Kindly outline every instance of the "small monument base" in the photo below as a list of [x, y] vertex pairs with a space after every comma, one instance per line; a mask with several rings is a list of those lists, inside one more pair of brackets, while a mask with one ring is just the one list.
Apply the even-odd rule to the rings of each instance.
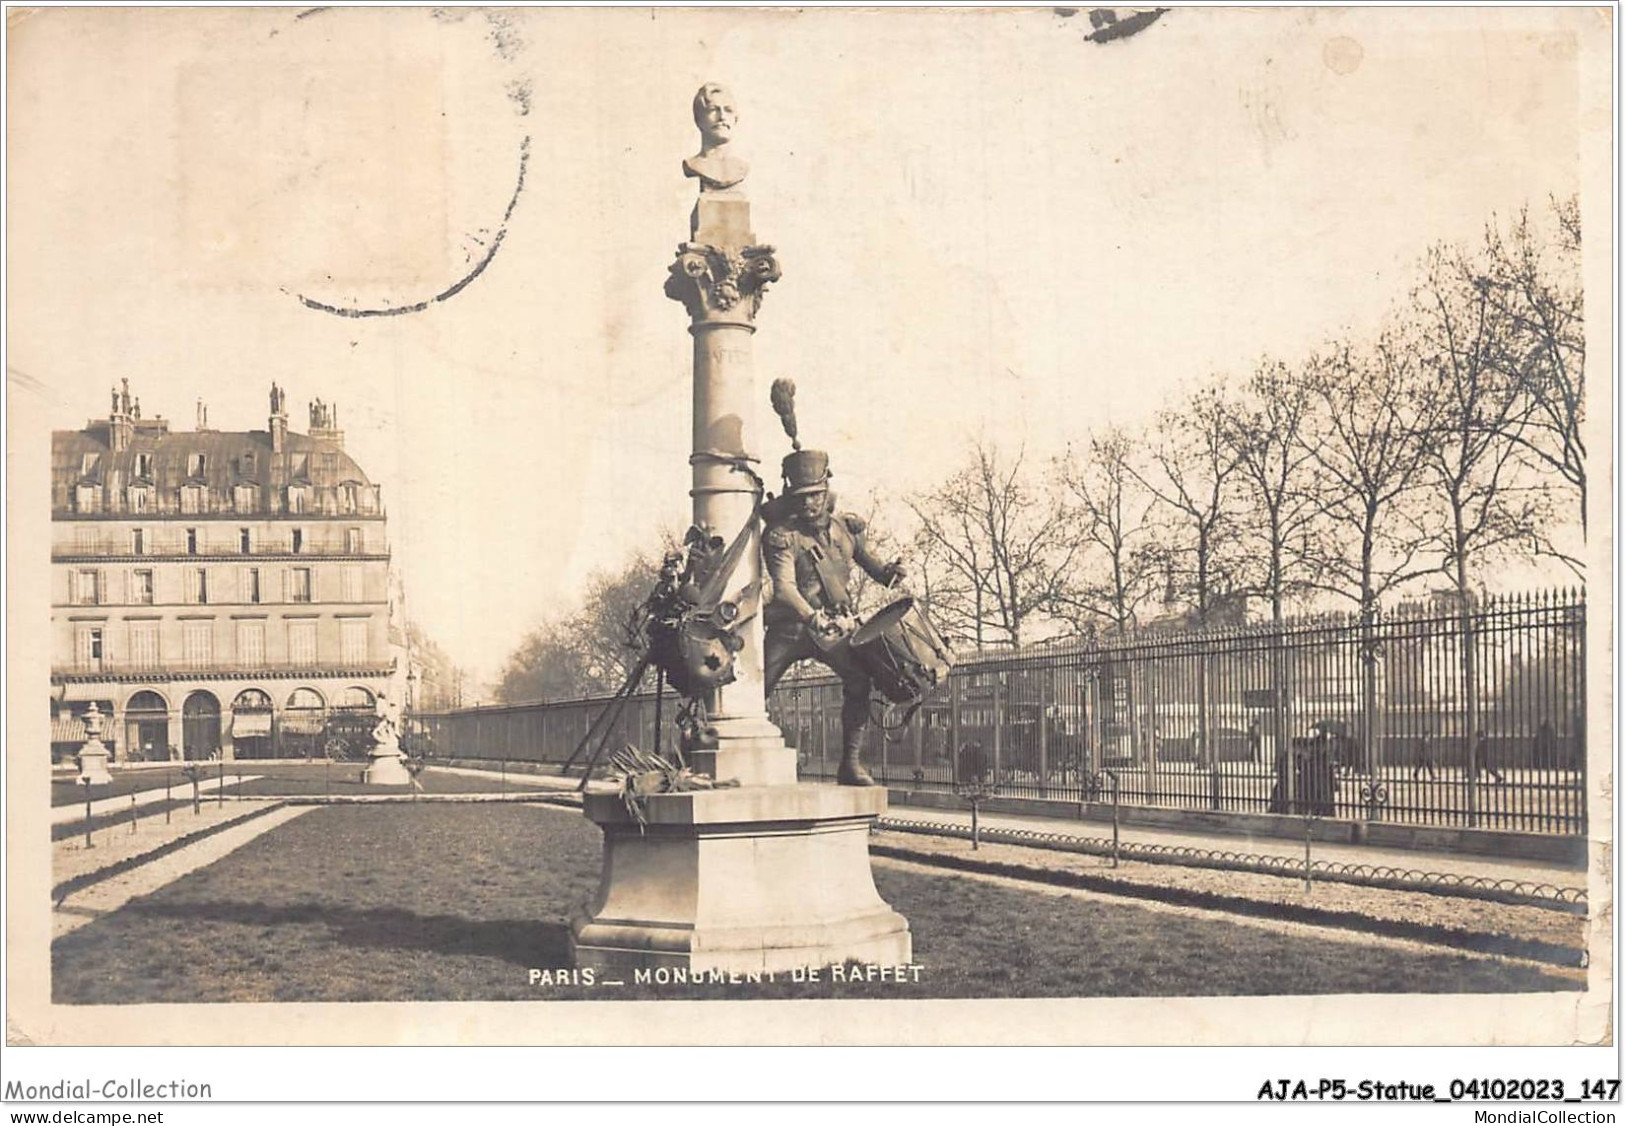
[[645, 800], [646, 824], [640, 828], [618, 794], [587, 794], [584, 813], [605, 832], [603, 867], [597, 900], [571, 927], [575, 966], [630, 973], [642, 967], [774, 973], [855, 961], [888, 965], [909, 964], [913, 951], [907, 920], [882, 901], [873, 882], [868, 852], [868, 830], [887, 805], [885, 789], [793, 784], [653, 795]]
[[98, 740], [92, 740], [83, 745], [78, 755], [79, 771], [76, 781], [82, 784], [100, 785], [112, 782], [112, 777], [107, 768], [110, 755], [105, 745]]
[[406, 766], [404, 755], [398, 752], [372, 757], [363, 775], [364, 784], [381, 785], [406, 785], [412, 781], [412, 777]]

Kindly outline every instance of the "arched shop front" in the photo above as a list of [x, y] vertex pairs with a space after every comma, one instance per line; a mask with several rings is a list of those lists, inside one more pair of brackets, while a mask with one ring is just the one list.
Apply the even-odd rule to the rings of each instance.
[[131, 761], [166, 761], [171, 757], [170, 738], [170, 708], [167, 700], [157, 692], [149, 689], [139, 691], [132, 695], [124, 709], [127, 757]]
[[279, 757], [311, 759], [325, 757], [324, 738], [327, 721], [326, 702], [318, 692], [308, 687], [300, 687], [291, 692], [278, 725]]
[[277, 757], [272, 736], [273, 718], [273, 704], [270, 696], [260, 689], [244, 689], [233, 701], [231, 731], [235, 759], [267, 759]]
[[221, 747], [221, 711], [218, 699], [210, 692], [199, 690], [189, 695], [183, 705], [182, 719], [184, 756], [188, 761], [205, 760], [214, 757]]

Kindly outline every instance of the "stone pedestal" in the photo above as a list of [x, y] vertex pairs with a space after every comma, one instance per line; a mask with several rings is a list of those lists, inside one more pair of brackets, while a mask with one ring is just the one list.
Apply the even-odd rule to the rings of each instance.
[[107, 766], [110, 756], [108, 749], [99, 739], [93, 738], [83, 744], [78, 756], [79, 772], [76, 779], [79, 783], [97, 785], [108, 783], [113, 780]]
[[867, 846], [870, 826], [886, 807], [885, 790], [804, 784], [758, 786], [651, 796], [646, 803], [647, 824], [640, 828], [617, 794], [587, 794], [585, 814], [602, 828], [605, 841], [600, 889], [593, 905], [573, 922], [572, 943], [575, 964], [613, 973], [660, 967], [741, 972], [779, 972], [848, 962], [901, 965], [911, 962], [912, 944], [907, 921], [881, 899], [873, 883]]
[[381, 785], [406, 785], [412, 781], [412, 777], [406, 766], [404, 754], [396, 750], [382, 753], [374, 753], [364, 773], [363, 779], [366, 784]]

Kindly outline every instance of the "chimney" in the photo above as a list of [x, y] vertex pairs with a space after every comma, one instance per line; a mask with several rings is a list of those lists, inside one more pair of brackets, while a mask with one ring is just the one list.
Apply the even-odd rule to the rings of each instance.
[[309, 404], [309, 437], [325, 441], [342, 448], [344, 443], [344, 433], [337, 425], [337, 410], [335, 405], [325, 403], [318, 398]]
[[273, 453], [281, 453], [284, 449], [287, 430], [287, 418], [285, 408], [285, 392], [273, 381], [270, 391], [270, 415], [268, 427]]
[[113, 452], [122, 452], [128, 449], [131, 443], [134, 429], [131, 404], [127, 377], [121, 381], [123, 390], [115, 387], [112, 391], [112, 408], [109, 419], [109, 443]]

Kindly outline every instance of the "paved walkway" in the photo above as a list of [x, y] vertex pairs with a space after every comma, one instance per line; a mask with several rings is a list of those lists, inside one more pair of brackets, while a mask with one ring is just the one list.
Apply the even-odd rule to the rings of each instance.
[[[1388, 849], [1314, 841], [1311, 859], [1322, 862], [1384, 866], [1400, 869], [1550, 884], [1562, 887], [1586, 887], [1586, 871], [1556, 864], [1520, 859], [1503, 859], [1452, 852]], [[1282, 856], [1301, 861], [1305, 847], [1301, 841], [1246, 835], [1202, 834], [1139, 826], [1123, 826], [1119, 838], [1124, 842], [1236, 852], [1262, 856]], [[1111, 823], [985, 812], [978, 818], [983, 827], [1028, 830], [1081, 838], [1111, 839]], [[949, 823], [970, 826], [970, 811], [890, 805], [884, 817], [893, 821]]]
[[497, 770], [431, 765], [426, 768], [427, 772], [483, 778], [503, 777], [508, 784], [518, 786], [527, 786], [549, 790], [574, 790], [579, 784], [579, 778], [566, 778], [548, 775], [541, 775], [519, 772], [509, 772], [503, 775]]

